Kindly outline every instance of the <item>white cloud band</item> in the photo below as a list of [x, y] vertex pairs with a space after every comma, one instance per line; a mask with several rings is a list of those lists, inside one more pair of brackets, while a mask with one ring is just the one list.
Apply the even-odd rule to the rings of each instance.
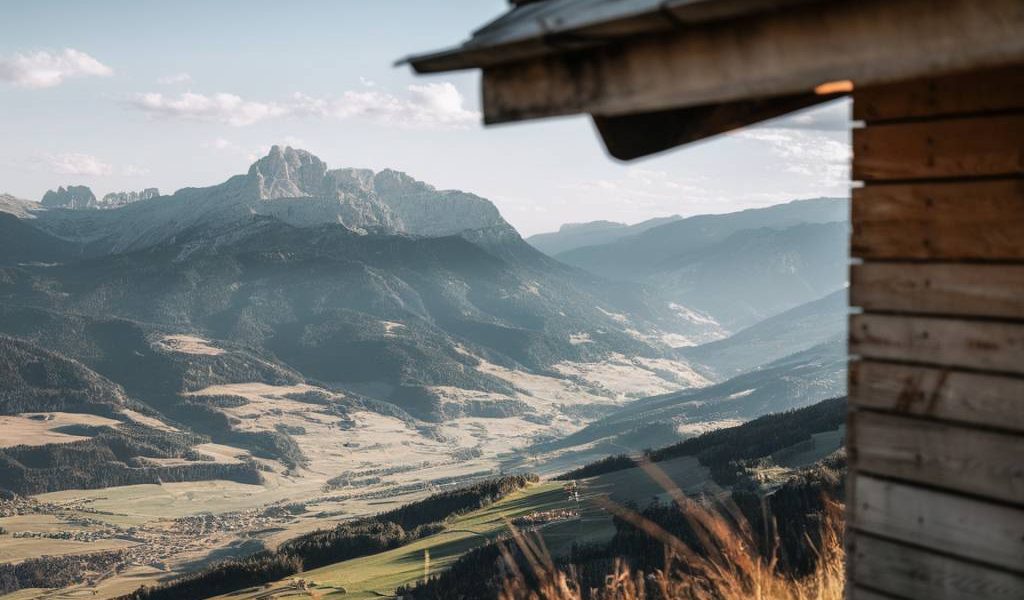
[[405, 97], [374, 89], [347, 91], [337, 98], [322, 98], [296, 93], [286, 102], [266, 102], [247, 100], [234, 94], [222, 93], [209, 95], [187, 92], [175, 97], [154, 92], [136, 95], [130, 102], [132, 106], [152, 116], [218, 122], [239, 127], [281, 117], [340, 119], [364, 119], [382, 124], [413, 128], [457, 128], [467, 126], [479, 120], [479, 113], [465, 108], [463, 95], [450, 82], [409, 85]]
[[57, 53], [46, 51], [39, 51], [27, 54], [19, 53], [9, 57], [0, 57], [0, 80], [8, 82], [20, 87], [31, 88], [45, 88], [60, 85], [66, 78], [94, 76], [105, 77], [113, 75], [113, 70], [88, 54], [69, 48]]

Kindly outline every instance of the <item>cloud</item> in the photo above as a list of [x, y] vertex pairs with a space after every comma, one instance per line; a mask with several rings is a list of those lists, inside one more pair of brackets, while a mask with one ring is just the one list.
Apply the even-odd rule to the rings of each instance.
[[780, 128], [759, 127], [741, 131], [734, 135], [764, 144], [773, 155], [781, 159], [787, 172], [804, 176], [810, 178], [823, 187], [832, 188], [845, 185], [849, 177], [851, 150], [849, 143], [836, 139], [822, 132]]
[[142, 176], [149, 175], [151, 171], [145, 167], [131, 164], [123, 166], [121, 170], [123, 175], [128, 176]]
[[52, 53], [48, 51], [38, 51], [27, 54], [18, 53], [8, 57], [0, 57], [0, 80], [8, 82], [20, 87], [31, 88], [45, 88], [60, 85], [66, 78], [94, 76], [105, 77], [113, 75], [113, 70], [88, 54], [68, 47], [59, 53]]
[[174, 97], [154, 92], [139, 94], [130, 100], [130, 105], [154, 117], [171, 118], [218, 122], [238, 127], [248, 126], [263, 121], [287, 117], [343, 120], [360, 119], [385, 125], [410, 128], [460, 128], [479, 121], [480, 113], [465, 108], [463, 96], [453, 84], [444, 82], [408, 86], [406, 95], [402, 97], [376, 89], [349, 90], [336, 97], [316, 97], [296, 92], [286, 102], [270, 102], [247, 100], [234, 94], [222, 93], [208, 95], [186, 92]]
[[110, 175], [113, 171], [111, 165], [92, 155], [79, 153], [43, 154], [42, 159], [54, 173], [67, 175], [84, 176], [97, 176]]
[[221, 122], [234, 126], [246, 126], [268, 119], [286, 115], [290, 111], [287, 107], [271, 103], [247, 101], [237, 95], [224, 93], [208, 95], [186, 92], [175, 98], [158, 93], [139, 94], [132, 101], [132, 105], [150, 115], [171, 118], [180, 118]]
[[185, 72], [181, 72], [179, 73], [170, 74], [162, 76], [157, 79], [157, 83], [161, 85], [172, 85], [192, 82], [192, 78], [190, 74]]

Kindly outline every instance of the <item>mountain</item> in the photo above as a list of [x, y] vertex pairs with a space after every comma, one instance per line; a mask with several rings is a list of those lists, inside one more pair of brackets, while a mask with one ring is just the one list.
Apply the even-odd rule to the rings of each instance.
[[582, 457], [639, 450], [670, 443], [719, 425], [735, 424], [770, 413], [800, 408], [825, 399], [845, 395], [847, 359], [845, 337], [838, 336], [808, 349], [772, 362], [756, 370], [736, 376], [715, 385], [642, 399], [631, 403], [565, 437], [536, 445], [529, 450], [530, 454], [545, 460], [565, 461], [568, 453], [576, 463]]
[[[32, 243], [17, 242], [22, 253], [0, 270], [0, 302], [10, 306], [31, 307], [58, 314], [147, 325], [151, 335], [187, 335], [241, 347], [307, 379], [388, 402], [415, 418], [438, 422], [470, 391], [514, 400], [520, 391], [493, 369], [533, 372], [561, 380], [565, 371], [592, 373], [592, 366], [615, 361], [628, 379], [611, 391], [592, 381], [594, 393], [616, 401], [635, 390], [628, 377], [639, 377], [644, 390], [685, 387], [706, 382], [661, 341], [665, 333], [707, 340], [714, 328], [686, 318], [635, 284], [614, 284], [554, 260], [525, 243], [488, 200], [460, 191], [440, 191], [397, 171], [333, 170], [307, 151], [275, 147], [244, 174], [212, 187], [187, 189], [102, 211], [37, 210], [31, 220], [1, 214], [0, 225]], [[174, 401], [140, 394], [146, 401], [173, 407]], [[34, 337], [15, 322], [11, 334]], [[55, 340], [53, 350], [66, 351], [65, 340]], [[170, 395], [191, 390], [173, 384]]]
[[21, 494], [33, 494], [57, 490], [95, 488], [119, 485], [212, 479], [224, 479], [247, 483], [259, 483], [262, 477], [255, 465], [245, 461], [229, 464], [213, 463], [194, 452], [194, 447], [209, 440], [205, 437], [178, 430], [160, 421], [153, 410], [130, 399], [121, 387], [79, 363], [25, 341], [0, 335], [0, 423], [21, 434], [20, 444], [0, 443], [0, 489]]
[[378, 232], [438, 237], [470, 230], [493, 229], [513, 231], [493, 205], [479, 196], [458, 191], [441, 191], [399, 172], [386, 170], [376, 173], [368, 170], [350, 169], [328, 170], [324, 162], [306, 151], [274, 146], [269, 154], [252, 165], [247, 174], [236, 176], [221, 184], [204, 188], [185, 188], [169, 196], [160, 196], [137, 201], [114, 210], [95, 211], [40, 211], [34, 226], [70, 241], [102, 245], [109, 254], [146, 248], [195, 227], [223, 227], [257, 215], [271, 216], [298, 227], [335, 223], [357, 232]]
[[643, 284], [667, 305], [678, 306], [681, 313], [694, 313], [693, 318], [703, 318], [728, 332], [735, 332], [758, 321], [844, 287], [846, 276], [848, 221], [848, 200], [823, 198], [722, 215], [707, 215], [678, 220], [606, 244], [579, 248], [558, 254], [559, 260], [609, 279]]
[[13, 215], [20, 219], [29, 219], [34, 218], [33, 211], [39, 208], [38, 203], [18, 198], [9, 194], [0, 194], [0, 213], [5, 213]]
[[137, 251], [47, 267], [24, 266], [6, 271], [6, 285], [0, 283], [0, 297], [6, 302], [101, 317], [115, 316], [263, 349], [310, 377], [325, 382], [377, 385], [387, 399], [425, 418], [433, 418], [433, 408], [414, 409], [410, 393], [420, 402], [426, 386], [448, 386], [492, 392], [512, 392], [507, 384], [475, 368], [481, 359], [511, 368], [544, 371], [564, 362], [595, 362], [614, 352], [653, 359], [668, 356], [630, 331], [630, 322], [621, 322], [610, 304], [588, 292], [589, 282], [533, 250], [520, 240], [507, 243], [506, 253], [516, 258], [501, 258], [461, 237], [421, 238], [375, 234], [360, 235], [336, 224], [299, 228], [269, 217], [255, 217], [222, 229], [200, 228], [181, 233], [170, 241]]
[[652, 271], [671, 263], [676, 258], [694, 253], [720, 242], [741, 231], [765, 228], [784, 228], [805, 223], [847, 222], [849, 218], [849, 200], [837, 198], [819, 198], [807, 200], [799, 200], [766, 208], [750, 209], [728, 214], [695, 216], [661, 225], [640, 233], [598, 246], [589, 246], [557, 254], [556, 258], [566, 263], [612, 279], [639, 281], [650, 275]]
[[116, 208], [142, 200], [146, 200], [160, 196], [158, 188], [147, 188], [140, 191], [116, 192], [105, 194], [97, 205], [98, 208], [107, 209]]
[[12, 213], [0, 212], [0, 266], [11, 266], [26, 262], [53, 263], [71, 260], [82, 254], [83, 248], [78, 244], [54, 236], [33, 226], [27, 217], [20, 218]]
[[814, 224], [802, 224], [782, 229], [764, 228], [740, 231], [721, 241], [661, 265], [652, 271], [647, 280], [649, 286], [657, 288], [662, 296], [688, 308], [708, 314], [727, 329], [734, 331], [844, 287], [847, 279], [849, 225], [844, 222]]
[[638, 234], [660, 225], [680, 220], [681, 216], [673, 215], [667, 217], [655, 218], [631, 225], [608, 221], [599, 221], [564, 224], [555, 232], [536, 234], [527, 238], [527, 242], [544, 253], [553, 256], [582, 247], [606, 244], [622, 238]]
[[95, 196], [89, 187], [85, 186], [69, 186], [66, 188], [60, 187], [56, 190], [50, 190], [46, 192], [40, 202], [41, 206], [48, 208], [61, 208], [75, 210], [91, 209], [97, 207], [97, 201]]
[[681, 348], [676, 351], [692, 363], [709, 369], [708, 375], [715, 379], [725, 379], [749, 371], [798, 351], [803, 351], [828, 339], [846, 335], [848, 307], [846, 288], [816, 300], [803, 304], [757, 323], [724, 339], [696, 346]]
[[0, 390], [0, 414], [9, 415], [25, 412], [57, 411], [112, 416], [124, 408], [136, 408], [120, 387], [78, 363], [22, 340], [0, 335], [0, 378], [4, 383]]

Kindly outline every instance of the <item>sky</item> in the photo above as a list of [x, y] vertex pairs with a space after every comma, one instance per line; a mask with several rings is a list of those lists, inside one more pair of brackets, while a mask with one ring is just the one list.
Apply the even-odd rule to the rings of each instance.
[[213, 185], [243, 171], [275, 143], [306, 149], [334, 167], [394, 168], [442, 189], [461, 189], [489, 198], [524, 236], [556, 229], [563, 223], [603, 219], [631, 223], [658, 216], [720, 213], [811, 197], [848, 195], [849, 103], [842, 101], [626, 164], [608, 157], [588, 116], [577, 116], [484, 128], [480, 123], [479, 73], [471, 71], [418, 77], [395, 60], [462, 42], [472, 30], [506, 11], [506, 0], [337, 0], [284, 2], [257, 0], [117, 0], [63, 1], [36, 0], [6, 3], [0, 19], [0, 192], [36, 201], [57, 185], [89, 185], [96, 194], [158, 187], [164, 195], [180, 188]]

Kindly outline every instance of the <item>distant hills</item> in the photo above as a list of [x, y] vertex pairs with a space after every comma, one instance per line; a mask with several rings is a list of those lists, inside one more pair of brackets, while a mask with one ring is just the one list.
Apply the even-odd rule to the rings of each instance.
[[631, 225], [608, 221], [596, 221], [584, 223], [572, 223], [562, 225], [559, 230], [555, 232], [536, 234], [527, 238], [527, 242], [548, 255], [555, 256], [564, 252], [587, 246], [594, 246], [609, 243], [619, 239], [644, 232], [657, 226], [676, 221], [682, 218], [677, 215], [651, 219]]
[[[849, 202], [845, 199], [819, 198], [719, 215], [704, 215], [669, 221], [632, 231], [614, 230], [623, 234], [608, 241], [553, 252], [556, 259], [610, 280], [642, 284], [656, 291], [662, 301], [697, 311], [731, 333], [768, 317], [837, 290], [845, 284], [846, 273]], [[549, 248], [571, 245], [572, 227], [565, 233], [548, 234], [542, 245]], [[590, 224], [576, 227], [601, 230], [602, 226]]]
[[847, 290], [845, 288], [818, 299], [798, 306], [754, 324], [724, 339], [697, 346], [680, 348], [678, 354], [710, 371], [709, 375], [714, 379], [722, 379], [738, 375], [786, 356], [791, 353], [806, 350], [828, 339], [846, 336], [848, 308]]
[[543, 463], [550, 461], [562, 465], [589, 460], [607, 454], [636, 451], [667, 444], [719, 427], [735, 424], [770, 413], [804, 407], [826, 398], [845, 395], [847, 359], [845, 337], [836, 336], [820, 344], [708, 387], [641, 399], [589, 424], [578, 432], [558, 439], [543, 442], [529, 449], [528, 454]]

